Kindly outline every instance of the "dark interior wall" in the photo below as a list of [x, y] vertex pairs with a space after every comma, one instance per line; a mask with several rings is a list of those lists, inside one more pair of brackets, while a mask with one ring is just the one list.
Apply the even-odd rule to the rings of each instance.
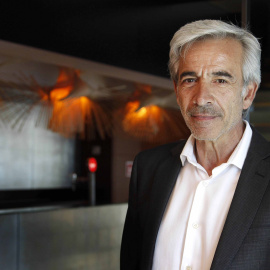
[[269, 1], [261, 0], [253, 0], [251, 1], [250, 12], [250, 26], [251, 30], [257, 38], [259, 38], [262, 48], [262, 61], [263, 81], [267, 81], [269, 83], [270, 81], [270, 77], [269, 79], [270, 73], [270, 21], [269, 17], [270, 9], [270, 3]]
[[96, 203], [101, 204], [111, 203], [112, 173], [111, 174], [112, 155], [111, 138], [102, 139], [97, 136], [96, 138], [90, 141], [86, 139], [77, 139], [75, 149], [75, 169], [74, 171], [77, 175], [79, 180], [86, 181], [90, 176], [89, 170], [87, 164], [88, 158], [93, 157], [97, 160], [97, 171], [95, 172], [96, 188]]

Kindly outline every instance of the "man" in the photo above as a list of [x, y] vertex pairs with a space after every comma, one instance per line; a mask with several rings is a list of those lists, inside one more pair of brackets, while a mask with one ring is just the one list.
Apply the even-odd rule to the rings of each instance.
[[130, 187], [129, 205], [123, 235], [121, 251], [121, 270], [180, 270], [206, 270], [211, 269], [216, 270], [231, 269], [240, 270], [270, 269], [270, 144], [252, 128], [242, 117], [251, 105], [260, 83], [260, 46], [256, 38], [245, 30], [221, 21], [205, 20], [185, 25], [175, 34], [171, 42], [170, 59], [169, 66], [179, 106], [186, 123], [192, 133], [188, 140], [159, 147], [139, 153], [134, 161]]

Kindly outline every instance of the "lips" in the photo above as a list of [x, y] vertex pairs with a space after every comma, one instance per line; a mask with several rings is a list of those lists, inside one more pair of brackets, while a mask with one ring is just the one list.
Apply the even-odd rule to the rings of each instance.
[[215, 118], [219, 116], [216, 115], [190, 115], [190, 116], [199, 120], [210, 120]]

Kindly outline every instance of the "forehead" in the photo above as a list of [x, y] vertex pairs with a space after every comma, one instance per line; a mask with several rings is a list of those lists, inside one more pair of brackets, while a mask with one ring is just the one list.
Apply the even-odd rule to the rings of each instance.
[[189, 46], [183, 48], [183, 52], [179, 62], [179, 68], [189, 66], [194, 68], [199, 65], [202, 69], [204, 66], [209, 67], [223, 67], [225, 66], [242, 70], [243, 56], [243, 48], [241, 43], [237, 40], [231, 38], [217, 39], [208, 39], [196, 41]]

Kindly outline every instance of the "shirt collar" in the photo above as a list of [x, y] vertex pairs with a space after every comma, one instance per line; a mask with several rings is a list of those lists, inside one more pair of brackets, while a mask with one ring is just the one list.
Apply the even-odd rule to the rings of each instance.
[[[242, 169], [250, 144], [252, 135], [252, 130], [249, 124], [245, 119], [244, 122], [246, 126], [244, 133], [240, 141], [237, 146], [234, 150], [227, 162], [228, 164], [232, 164], [236, 166], [240, 169]], [[182, 165], [183, 167], [187, 159], [187, 161], [195, 166], [199, 166], [198, 165], [194, 151], [195, 137], [191, 134], [184, 147], [180, 155]]]
[[252, 130], [249, 124], [245, 119], [244, 121], [246, 125], [245, 131], [240, 141], [227, 162], [227, 163], [232, 164], [236, 166], [240, 169], [242, 169], [247, 153], [249, 148], [252, 136]]
[[197, 163], [196, 157], [194, 151], [194, 147], [195, 139], [193, 135], [191, 134], [186, 143], [180, 155], [181, 163], [182, 161], [182, 166], [184, 166], [186, 160], [188, 160], [188, 162], [194, 164], [192, 165], [196, 165]]

